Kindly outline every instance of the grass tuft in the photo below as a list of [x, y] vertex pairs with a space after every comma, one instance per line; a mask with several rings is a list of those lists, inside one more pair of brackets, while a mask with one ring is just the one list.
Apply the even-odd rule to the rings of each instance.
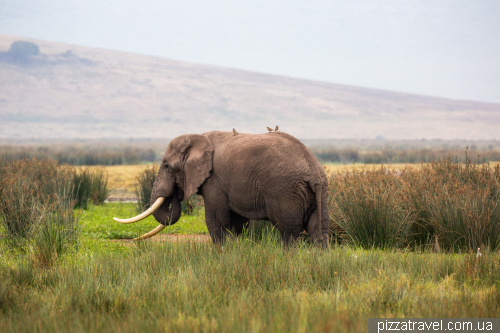
[[155, 164], [150, 167], [147, 167], [136, 179], [136, 184], [135, 186], [136, 190], [136, 194], [138, 198], [138, 203], [137, 211], [142, 212], [146, 210], [150, 207], [150, 203], [151, 195], [154, 183], [158, 172], [158, 168]]
[[331, 176], [329, 185], [330, 197], [330, 213], [332, 229], [335, 238], [367, 248], [401, 248], [418, 246], [431, 247], [435, 250], [474, 252], [477, 248], [496, 249], [500, 246], [500, 174], [499, 165], [492, 169], [487, 165], [472, 164], [470, 160], [463, 163], [449, 159], [423, 166], [418, 170], [407, 167], [403, 170], [389, 171], [383, 168], [354, 170], [346, 173]]

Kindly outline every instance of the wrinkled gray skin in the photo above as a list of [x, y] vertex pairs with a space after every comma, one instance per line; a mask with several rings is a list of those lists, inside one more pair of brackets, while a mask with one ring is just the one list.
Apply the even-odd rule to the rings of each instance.
[[[204, 197], [206, 224], [213, 242], [220, 243], [230, 230], [234, 235], [239, 235], [250, 219], [259, 220], [269, 220], [280, 232], [286, 245], [297, 237], [304, 228], [315, 243], [328, 247], [329, 218], [327, 200], [327, 179], [323, 168], [310, 151], [300, 141], [282, 131], [256, 135], [240, 133], [213, 131], [202, 135], [190, 134], [180, 136], [171, 141], [163, 158], [152, 193], [151, 204], [160, 196], [167, 198], [154, 215], [158, 222], [167, 225], [177, 222], [181, 213], [180, 201], [188, 199], [194, 192]], [[317, 215], [320, 206], [321, 220]]]

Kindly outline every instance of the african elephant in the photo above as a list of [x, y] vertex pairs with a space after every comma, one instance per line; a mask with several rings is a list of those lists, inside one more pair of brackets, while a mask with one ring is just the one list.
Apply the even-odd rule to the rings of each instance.
[[187, 199], [194, 193], [200, 194], [204, 198], [206, 223], [213, 243], [219, 243], [229, 231], [239, 236], [250, 219], [261, 220], [269, 220], [279, 231], [285, 244], [297, 237], [304, 228], [314, 242], [328, 248], [329, 213], [327, 203], [327, 179], [324, 169], [313, 155], [299, 140], [288, 134], [281, 132], [275, 132], [263, 134], [250, 134], [231, 132], [212, 131], [201, 135], [195, 134], [181, 135], [170, 142], [162, 161], [152, 192], [151, 200], [152, 206], [146, 211], [134, 218], [126, 220], [114, 219], [123, 223], [136, 222], [152, 213], [160, 224], [156, 229], [139, 238], [147, 238], [159, 232], [166, 226], [177, 222], [181, 214], [181, 201]]

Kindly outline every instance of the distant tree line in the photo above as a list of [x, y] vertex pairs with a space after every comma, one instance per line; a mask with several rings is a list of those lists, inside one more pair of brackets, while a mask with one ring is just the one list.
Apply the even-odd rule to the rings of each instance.
[[108, 147], [92, 146], [82, 147], [67, 145], [61, 147], [35, 146], [4, 145], [0, 147], [0, 161], [11, 161], [36, 158], [37, 159], [49, 158], [54, 160], [61, 164], [65, 164], [78, 166], [87, 165], [127, 165], [140, 164], [146, 162], [152, 162], [159, 161], [164, 152], [156, 152], [151, 148], [143, 148], [134, 146], [116, 147]]
[[[66, 144], [68, 145], [50, 146], [42, 145], [38, 146], [24, 145], [0, 145], [0, 161], [11, 161], [36, 158], [36, 159], [49, 158], [56, 160], [60, 164], [77, 165], [129, 165], [161, 161], [166, 145], [128, 145], [124, 144], [115, 146]], [[500, 150], [497, 146], [492, 149], [483, 149], [472, 146], [472, 148], [445, 148], [441, 147], [423, 148], [381, 148], [377, 149], [369, 148], [342, 147], [310, 148], [321, 163], [337, 163], [341, 164], [362, 163], [366, 164], [395, 163], [428, 163], [432, 161], [441, 161], [450, 157], [457, 161], [464, 161], [467, 152], [468, 158], [475, 162], [486, 163], [484, 162], [500, 161]]]
[[312, 149], [314, 155], [322, 162], [339, 163], [343, 164], [358, 163], [373, 164], [388, 163], [428, 163], [432, 161], [441, 161], [450, 158], [462, 162], [466, 160], [466, 152], [469, 159], [476, 162], [482, 163], [496, 161], [500, 161], [500, 150], [487, 150], [469, 149], [465, 147], [462, 149], [425, 148], [419, 149], [387, 149], [363, 151], [352, 148], [346, 148], [338, 149], [334, 148], [326, 149]]

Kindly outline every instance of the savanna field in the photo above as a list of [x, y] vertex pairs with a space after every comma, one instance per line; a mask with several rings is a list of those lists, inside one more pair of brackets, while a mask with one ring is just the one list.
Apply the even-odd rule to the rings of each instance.
[[[207, 237], [202, 198], [194, 196], [183, 205], [183, 214], [178, 223], [165, 229], [161, 235], [146, 241], [130, 240], [158, 226], [153, 217], [137, 223], [124, 225], [114, 222], [113, 217], [131, 217], [146, 208], [156, 172], [153, 165], [118, 165], [102, 167], [74, 167], [43, 159], [3, 161], [0, 168], [0, 332], [37, 332], [58, 331], [91, 332], [185, 331], [192, 332], [367, 332], [367, 318], [386, 317], [497, 318], [500, 313], [500, 169], [499, 163], [477, 164], [467, 159], [442, 158], [439, 162], [422, 164], [356, 165], [325, 165], [329, 180], [330, 237], [332, 249], [325, 251], [309, 243], [306, 233], [290, 248], [284, 249], [279, 236], [266, 221], [254, 221], [243, 237], [228, 239], [223, 246], [214, 246]], [[107, 202], [114, 198], [138, 198], [138, 202]]]

